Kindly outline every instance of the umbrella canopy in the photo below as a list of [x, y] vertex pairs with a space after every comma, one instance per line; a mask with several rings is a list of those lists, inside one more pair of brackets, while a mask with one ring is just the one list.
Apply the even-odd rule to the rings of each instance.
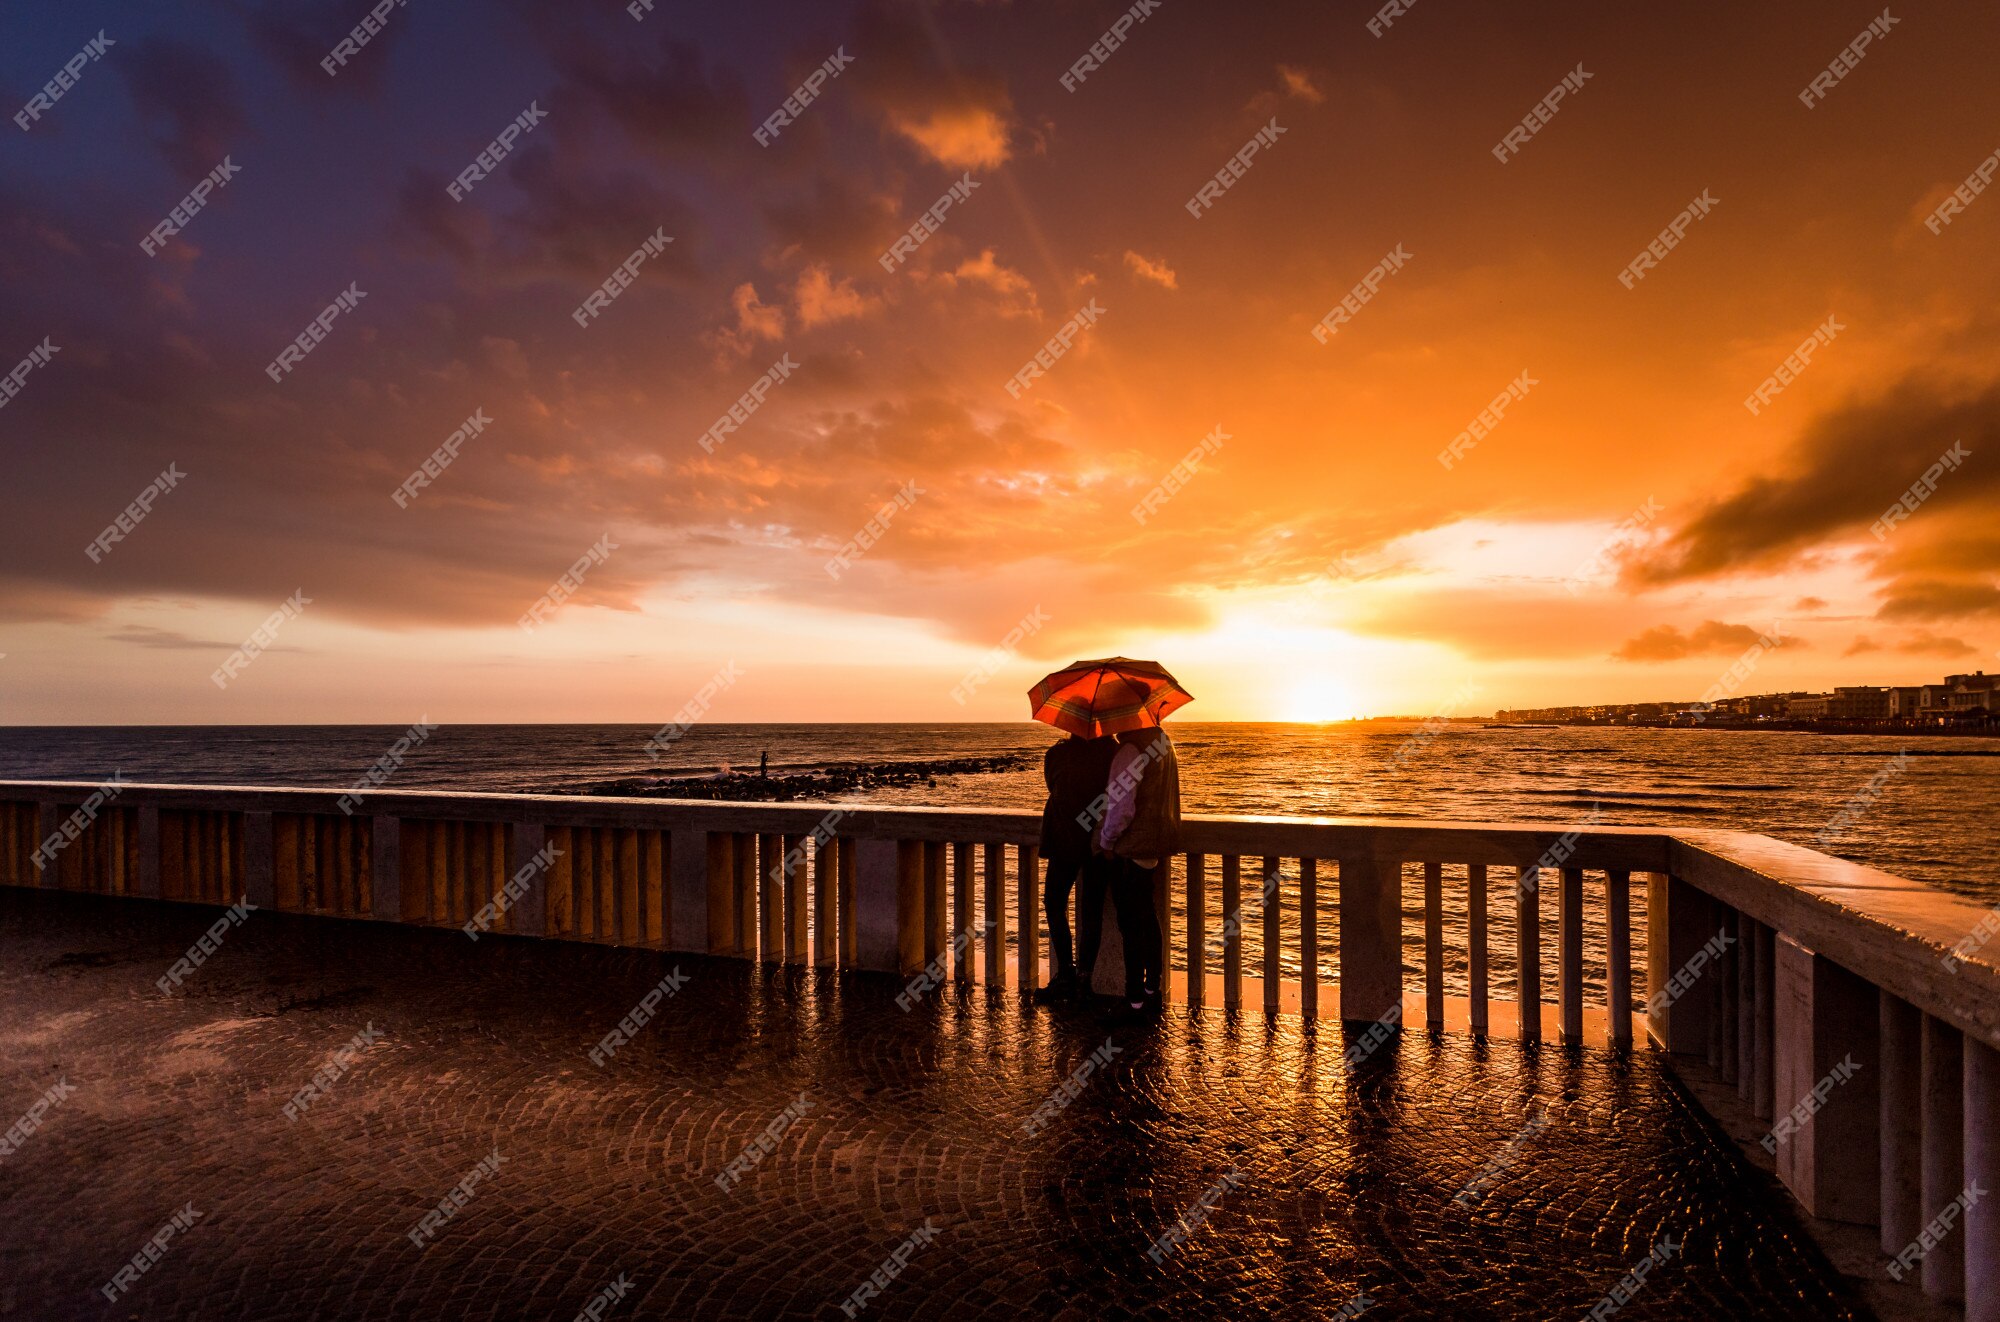
[[1158, 726], [1167, 715], [1193, 699], [1169, 673], [1156, 662], [1118, 658], [1078, 661], [1047, 676], [1029, 691], [1032, 718], [1087, 738]]

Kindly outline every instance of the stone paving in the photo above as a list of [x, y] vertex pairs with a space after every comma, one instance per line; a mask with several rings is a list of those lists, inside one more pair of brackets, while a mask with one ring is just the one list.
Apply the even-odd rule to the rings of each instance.
[[[1107, 1029], [1090, 1012], [1025, 1012], [1013, 997], [946, 993], [904, 1013], [891, 983], [690, 957], [255, 913], [170, 997], [154, 985], [220, 910], [0, 889], [0, 1128], [58, 1089], [33, 1131], [0, 1138], [0, 1318], [847, 1318], [990, 1317], [1584, 1318], [1664, 1239], [1670, 1242], [1618, 1318], [1820, 1318], [1862, 1316], [1766, 1177], [1746, 1169], [1679, 1097], [1653, 1059], [1407, 1033], [1350, 1070], [1338, 1026], [1178, 1011], [1156, 1026]], [[685, 980], [601, 1067], [588, 1053], [676, 967]], [[193, 1210], [113, 1303], [100, 1291], [190, 1204]], [[1101, 1061], [1031, 1136], [1023, 1126], [1095, 1053]], [[1185, 1242], [1148, 1252], [1185, 1217]], [[328, 1058], [362, 1035], [337, 1079]], [[285, 1114], [319, 1071], [321, 1092]]]

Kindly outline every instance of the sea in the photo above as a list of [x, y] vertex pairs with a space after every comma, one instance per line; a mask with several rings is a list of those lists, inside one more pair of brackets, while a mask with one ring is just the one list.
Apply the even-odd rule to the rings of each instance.
[[[2000, 904], [2000, 738], [1610, 727], [1492, 727], [1473, 722], [1375, 720], [1324, 724], [1170, 722], [1181, 762], [1183, 805], [1188, 812], [1447, 820], [1702, 826], [1760, 832], [1869, 864], [1988, 905]], [[443, 725], [430, 732], [390, 776], [386, 787], [471, 792], [589, 793], [613, 782], [755, 771], [766, 760], [772, 777], [832, 767], [1026, 755], [1019, 769], [960, 774], [841, 792], [832, 801], [1039, 809], [1043, 795], [1039, 758], [1056, 733], [1031, 722], [932, 724], [696, 724], [656, 762], [645, 747], [658, 728], [650, 725]], [[0, 779], [101, 781], [116, 773], [134, 782], [319, 787], [352, 786], [406, 732], [402, 726], [0, 727]], [[1509, 927], [1495, 900], [1495, 995], [1511, 974]], [[1448, 890], [1447, 941], [1461, 948], [1463, 906]], [[1258, 922], [1245, 914], [1248, 967], [1257, 968]], [[1448, 989], [1463, 992], [1463, 961], [1452, 958]], [[1338, 916], [1327, 910], [1320, 926], [1330, 937]], [[1592, 913], [1586, 944], [1603, 939]]]

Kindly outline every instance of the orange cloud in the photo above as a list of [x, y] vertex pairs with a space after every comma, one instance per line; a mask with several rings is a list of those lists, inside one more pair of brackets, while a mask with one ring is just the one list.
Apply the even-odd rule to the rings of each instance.
[[1158, 284], [1170, 290], [1178, 288], [1178, 276], [1164, 260], [1155, 261], [1147, 258], [1135, 251], [1128, 249], [1124, 255], [1125, 265], [1138, 277]]
[[918, 114], [891, 114], [891, 127], [939, 163], [953, 169], [991, 169], [1004, 163], [1010, 156], [1008, 123], [1003, 111], [983, 106], [942, 107]]

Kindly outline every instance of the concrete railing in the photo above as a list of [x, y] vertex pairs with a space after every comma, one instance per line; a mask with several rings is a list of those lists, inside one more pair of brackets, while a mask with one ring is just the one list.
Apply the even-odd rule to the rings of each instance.
[[[1180, 992], [1192, 1006], [1219, 1000], [1226, 1010], [1244, 1002], [1245, 914], [1262, 923], [1262, 1005], [1331, 1010], [1352, 1026], [1400, 1025], [1406, 1010], [1405, 959], [1421, 970], [1428, 1028], [1445, 1024], [1447, 959], [1464, 972], [1468, 1026], [1492, 1030], [1488, 906], [1493, 924], [1512, 928], [1513, 1031], [1526, 1040], [1543, 1036], [1545, 992], [1552, 991], [1555, 1034], [1567, 1044], [1585, 1039], [1586, 988], [1593, 979], [1604, 989], [1592, 1009], [1614, 1048], [1633, 1043], [1633, 876], [1644, 880], [1645, 985], [1651, 992], [1638, 1019], [1652, 1043], [1734, 1086], [1758, 1117], [1773, 1121], [1778, 1174], [1814, 1217], [1879, 1226], [1884, 1253], [1931, 1241], [1918, 1269], [1927, 1294], [1968, 1301], [1968, 1317], [2000, 1318], [2000, 1220], [1993, 1200], [1974, 1196], [1949, 1234], [1926, 1233], [1970, 1191], [2000, 1193], [2000, 944], [1981, 945], [2000, 919], [1963, 899], [1853, 863], [1751, 833], [1559, 825], [1195, 816], [1158, 891], [1167, 966], [1186, 970]], [[0, 883], [587, 940], [912, 977], [928, 969], [957, 984], [1032, 987], [1041, 974], [1039, 815], [1029, 812], [372, 791], [351, 816], [337, 790], [0, 782]], [[1446, 949], [1447, 892], [1465, 913], [1463, 949]], [[1553, 889], [1551, 961], [1544, 950], [1542, 893]], [[1099, 987], [1121, 961], [1112, 922]], [[1172, 888], [1184, 900], [1184, 922], [1165, 922]], [[1253, 860], [1256, 905], [1245, 905], [1244, 859]], [[1586, 915], [1603, 956], [1586, 966]], [[1330, 908], [1336, 929], [1323, 941], [1319, 916]]]

